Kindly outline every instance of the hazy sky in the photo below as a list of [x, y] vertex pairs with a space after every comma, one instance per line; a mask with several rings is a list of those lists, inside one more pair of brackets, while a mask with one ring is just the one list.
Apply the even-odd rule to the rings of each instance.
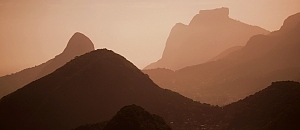
[[167, 38], [172, 27], [179, 22], [186, 24], [202, 9], [210, 9], [222, 7], [230, 7], [230, 17], [252, 25], [257, 25], [271, 31], [279, 29], [285, 18], [300, 11], [300, 0], [253, 0], [249, 1], [243, 0], [125, 0], [73, 0], [69, 1], [57, 0], [30, 0], [26, 1], [16, 0], [0, 0], [0, 76], [38, 65], [52, 58], [63, 51], [70, 37], [76, 32], [81, 32], [88, 36], [93, 42], [96, 48], [108, 48], [124, 56], [140, 68], [142, 68], [152, 62], [157, 60], [161, 57], [165, 44]]

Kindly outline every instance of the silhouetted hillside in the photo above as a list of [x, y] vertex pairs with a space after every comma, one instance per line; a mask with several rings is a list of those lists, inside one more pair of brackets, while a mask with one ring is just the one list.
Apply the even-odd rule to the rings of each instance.
[[124, 107], [119, 111], [117, 113], [111, 120], [107, 122], [103, 122], [95, 124], [91, 124], [83, 125], [73, 130], [171, 130], [171, 129], [161, 117], [157, 115], [151, 114], [139, 106], [134, 105], [130, 105]]
[[161, 59], [145, 67], [145, 69], [166, 68], [176, 70], [189, 66], [204, 63], [208, 61], [222, 52], [227, 49], [234, 46], [244, 46], [251, 36], [258, 34], [268, 34], [268, 31], [256, 26], [252, 26], [233, 19], [229, 18], [229, 8], [218, 8], [220, 9], [208, 10], [201, 10], [191, 21], [188, 26], [180, 23], [179, 23], [174, 26], [171, 31], [168, 39]]
[[271, 35], [278, 35], [282, 34], [287, 33], [292, 30], [297, 26], [298, 26], [298, 21], [300, 21], [300, 12], [298, 13], [293, 15], [289, 17], [285, 20], [283, 25], [280, 29], [280, 30], [272, 32]]
[[222, 52], [216, 56], [209, 60], [209, 62], [216, 61], [222, 59], [227, 56], [231, 53], [241, 49], [242, 48], [244, 47], [242, 46], [236, 46], [229, 48]]
[[[221, 108], [195, 102], [176, 93], [169, 90], [162, 89], [153, 83], [148, 76], [144, 74], [137, 68], [123, 57], [109, 50], [103, 49], [85, 54], [74, 59], [52, 73], [43, 77], [0, 99], [0, 129], [29, 129], [33, 130], [41, 129], [46, 130], [55, 129], [57, 130], [74, 128], [83, 124], [88, 124], [97, 122], [103, 122], [99, 124], [91, 125], [86, 125], [78, 128], [94, 128], [94, 126], [106, 129], [114, 129], [119, 125], [128, 123], [125, 119], [136, 123], [136, 119], [144, 121], [143, 125], [138, 125], [148, 127], [153, 123], [159, 126], [164, 126], [161, 118], [157, 118], [145, 113], [142, 109], [135, 107], [125, 107], [117, 115], [113, 117], [120, 107], [130, 104], [136, 104], [165, 119], [166, 123], [176, 130], [183, 129], [272, 129], [283, 128], [287, 129], [298, 128], [294, 123], [299, 121], [300, 113], [299, 108], [300, 83], [292, 82], [280, 82], [274, 83], [266, 89], [236, 103]], [[160, 120], [160, 123], [155, 122], [151, 119]], [[110, 119], [113, 119], [109, 122], [104, 122]]]
[[163, 86], [165, 89], [169, 89], [175, 91], [176, 91], [176, 90], [175, 86], [168, 86], [168, 83], [172, 83], [176, 81], [175, 76], [175, 72], [171, 70], [163, 68], [156, 68], [158, 69], [142, 70], [142, 71], [147, 74], [148, 74], [151, 79], [159, 86]]
[[94, 45], [90, 39], [86, 36], [84, 34], [76, 32], [73, 36], [72, 36], [63, 52], [55, 57], [55, 58], [50, 60], [48, 64], [40, 73], [37, 78], [37, 79], [51, 73], [58, 68], [62, 66], [66, 63], [72, 59], [76, 56], [79, 56], [86, 53], [91, 51], [94, 50]]
[[1, 77], [0, 78], [0, 98], [1, 98], [6, 95], [22, 87], [27, 84], [36, 79], [37, 75], [41, 72], [44, 67], [47, 66], [47, 63], [43, 63], [43, 64], [30, 68], [28, 68], [14, 74], [8, 75]]
[[[245, 46], [239, 50], [233, 52], [221, 59], [216, 61], [197, 65], [188, 67], [175, 71], [171, 79], [162, 79], [164, 73], [155, 73], [160, 76], [155, 78], [155, 75], [151, 75], [151, 72], [143, 71], [149, 74], [152, 79], [164, 88], [168, 88], [195, 100], [211, 104], [225, 105], [243, 98], [249, 95], [261, 90], [271, 82], [276, 81], [287, 80], [300, 81], [300, 59], [296, 56], [300, 56], [300, 36], [299, 38], [300, 30], [300, 20], [298, 21], [283, 22], [286, 24], [293, 23], [293, 28], [288, 31], [288, 32], [280, 30], [276, 32], [281, 32], [276, 35], [272, 34], [268, 35], [258, 35], [251, 37]], [[287, 20], [296, 19], [299, 17], [299, 13], [288, 18]], [[294, 22], [298, 22], [298, 26], [294, 26]], [[289, 27], [292, 25], [283, 25], [283, 27]]]
[[29, 83], [46, 75], [53, 72], [56, 69], [60, 67], [75, 57], [91, 51], [94, 50], [94, 46], [90, 39], [83, 35], [83, 34], [76, 32], [69, 41], [65, 50], [54, 58], [40, 65], [30, 68], [28, 68], [14, 74], [1, 77], [0, 78], [0, 98], [24, 86]]
[[219, 108], [204, 104], [200, 104], [169, 90], [162, 89], [153, 83], [151, 79], [123, 57], [109, 50], [104, 49], [90, 52], [76, 58], [72, 60], [52, 73], [35, 81], [12, 93], [4, 97], [0, 101], [0, 129], [57, 129], [70, 129], [81, 125], [109, 120], [117, 112], [119, 108], [129, 104], [136, 104], [148, 110], [150, 112], [162, 116], [171, 127], [175, 129], [217, 128], [222, 126], [214, 126], [222, 117], [218, 115]]
[[[274, 82], [269, 86], [265, 89], [250, 96], [244, 99], [226, 106], [221, 109], [220, 110], [224, 117], [225, 117], [222, 121], [214, 125], [228, 126], [222, 129], [235, 130], [258, 130], [262, 129], [267, 130], [295, 130], [300, 128], [297, 123], [300, 121], [300, 83], [291, 81], [280, 81], [278, 82]], [[112, 130], [134, 129], [134, 126], [146, 126], [144, 125], [133, 125], [136, 124], [142, 124], [152, 122], [145, 120], [153, 119], [151, 115], [143, 110], [142, 108], [135, 106], [127, 106], [122, 109], [118, 113], [114, 118], [114, 121], [104, 122], [95, 124], [91, 124], [83, 125], [74, 130], [103, 130], [107, 123], [111, 124]], [[143, 127], [147, 130], [155, 125], [149, 125], [149, 127]]]
[[230, 126], [226, 129], [231, 130], [293, 130], [300, 129], [300, 127], [298, 124], [300, 120], [300, 83], [296, 82], [288, 81], [283, 81], [281, 82], [275, 82], [271, 85], [265, 89], [240, 101], [224, 107], [224, 110], [228, 112], [227, 117], [230, 121]]
[[76, 130], [91, 130], [95, 129], [112, 130], [171, 130], [171, 129], [160, 116], [152, 114], [151, 114], [139, 106], [133, 105], [129, 105], [131, 106], [126, 106], [121, 109], [107, 124], [106, 122], [104, 127], [100, 125], [100, 126], [96, 124], [92, 125], [87, 125], [81, 126], [75, 129]]
[[132, 106], [126, 106], [121, 109], [107, 124], [104, 128], [104, 130], [150, 130], [171, 130], [171, 129], [160, 116], [151, 114], [140, 107], [135, 105], [130, 105]]

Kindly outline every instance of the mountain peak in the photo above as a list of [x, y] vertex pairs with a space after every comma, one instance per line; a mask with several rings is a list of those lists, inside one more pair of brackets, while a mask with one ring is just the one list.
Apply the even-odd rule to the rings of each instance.
[[[87, 124], [100, 121], [108, 120], [122, 107], [129, 104], [136, 104], [144, 108], [153, 114], [160, 115], [168, 122], [174, 122], [172, 127], [176, 128], [180, 128], [191, 125], [184, 122], [189, 121], [194, 122], [196, 128], [202, 128], [201, 124], [210, 123], [210, 120], [203, 120], [214, 114], [211, 110], [218, 110], [214, 107], [201, 104], [193, 101], [169, 90], [165, 90], [154, 84], [152, 80], [129, 61], [122, 56], [110, 50], [104, 49], [99, 49], [77, 57], [68, 62], [64, 65], [53, 72], [37, 80], [26, 85], [20, 89], [8, 95], [0, 100], [0, 129], [29, 129], [36, 130], [40, 129], [47, 130], [63, 130], [73, 128], [83, 124]], [[143, 124], [150, 127], [154, 124], [162, 124], [155, 122], [156, 117], [150, 117], [151, 122], [147, 122], [148, 120], [141, 120]], [[139, 114], [125, 108], [124, 110], [130, 114], [138, 115]], [[133, 107], [133, 109], [140, 111], [138, 107]], [[132, 119], [140, 119], [139, 115]], [[117, 122], [124, 121], [117, 118]], [[149, 119], [145, 116], [141, 116], [144, 119]], [[12, 113], [19, 113], [17, 115]], [[139, 124], [134, 126], [140, 126]]]
[[127, 129], [134, 130], [144, 130], [148, 129], [163, 130], [171, 130], [171, 129], [166, 123], [163, 118], [157, 115], [153, 114], [150, 113], [143, 108], [134, 104], [132, 105], [126, 106], [119, 110], [115, 116], [109, 121], [102, 122], [94, 124], [87, 124], [80, 126], [73, 130], [123, 130]]
[[94, 45], [90, 39], [86, 36], [83, 34], [79, 32], [76, 32], [71, 38], [68, 43], [66, 47], [63, 52], [64, 53], [70, 54], [69, 53], [73, 54], [75, 52], [79, 54], [80, 55], [81, 55], [87, 52], [94, 50]]
[[90, 39], [86, 36], [83, 34], [79, 32], [76, 32], [70, 39], [66, 47], [62, 53], [58, 55], [54, 58], [47, 62], [47, 64], [37, 77], [38, 78], [40, 78], [46, 75], [51, 73], [58, 68], [62, 66], [69, 61], [75, 57], [78, 56], [82, 55], [86, 53], [94, 50], [94, 45]]
[[88, 37], [83, 34], [79, 32], [76, 32], [70, 39], [66, 47], [63, 52], [57, 55], [53, 58], [37, 66], [30, 68], [28, 68], [16, 73], [9, 76], [4, 77], [0, 77], [0, 87], [1, 91], [0, 94], [0, 98], [22, 87], [31, 82], [51, 73], [62, 66], [69, 61], [77, 56], [79, 56], [83, 54], [94, 50], [94, 46], [92, 42]]
[[189, 25], [193, 25], [198, 23], [209, 22], [209, 23], [214, 22], [222, 21], [228, 19], [229, 19], [229, 8], [221, 7], [223, 8], [219, 8], [208, 10], [201, 10], [200, 9], [199, 14], [198, 14], [193, 18]]
[[300, 12], [298, 13], [297, 13], [288, 17], [289, 18], [285, 19], [283, 24], [280, 29], [271, 33], [273, 35], [277, 35], [284, 34], [296, 28], [297, 28], [297, 26], [300, 22]]
[[227, 49], [234, 46], [242, 46], [246, 44], [250, 37], [254, 35], [261, 34], [268, 34], [268, 31], [259, 27], [250, 25], [233, 19], [229, 17], [229, 9], [224, 7], [210, 10], [201, 10], [198, 15], [197, 13], [188, 25], [177, 23], [172, 29], [166, 42], [166, 45], [161, 59], [145, 67], [145, 69], [166, 68], [176, 70], [189, 66], [204, 63], [208, 61], [222, 52]]
[[139, 106], [133, 104], [133, 105], [126, 106], [121, 109], [104, 128], [104, 130], [111, 130], [122, 129], [141, 130], [147, 129], [166, 130], [171, 130], [171, 129], [160, 116], [154, 115], [146, 111], [146, 110]]
[[296, 27], [297, 25], [300, 21], [300, 11], [299, 13], [289, 16], [284, 22], [282, 28], [281, 26], [281, 30], [290, 30]]
[[217, 17], [227, 17], [225, 18], [229, 17], [229, 8], [223, 7], [222, 8], [218, 8], [209, 10], [200, 10], [199, 13], [201, 16], [207, 16], [212, 17], [210, 16]]

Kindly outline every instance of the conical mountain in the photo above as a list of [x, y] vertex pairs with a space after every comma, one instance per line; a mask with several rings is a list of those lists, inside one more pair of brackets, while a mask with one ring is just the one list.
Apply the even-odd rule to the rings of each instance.
[[[286, 27], [294, 27], [287, 30], [290, 31], [281, 30], [275, 31], [281, 33], [266, 35], [257, 35], [250, 38], [246, 45], [242, 48], [229, 54], [222, 59], [212, 62], [187, 67], [174, 72], [173, 76], [169, 76], [173, 80], [158, 78], [161, 77], [165, 77], [162, 72], [156, 71], [155, 75], [152, 75], [149, 71], [145, 71], [157, 84], [164, 88], [168, 88], [195, 100], [211, 104], [225, 105], [243, 98], [260, 90], [261, 90], [271, 82], [281, 80], [287, 80], [300, 81], [300, 59], [296, 56], [300, 56], [300, 40], [299, 36], [300, 32], [300, 19], [297, 19], [300, 14], [299, 13], [291, 16], [287, 19], [290, 22], [284, 22], [282, 29]], [[297, 20], [295, 21], [290, 21], [291, 19]]]
[[134, 104], [132, 105], [126, 106], [119, 110], [115, 116], [109, 121], [102, 122], [93, 124], [88, 124], [80, 126], [74, 129], [75, 130], [171, 130], [171, 129], [166, 123], [163, 119], [163, 118], [157, 115], [151, 114], [147, 111], [141, 107]]
[[67, 46], [63, 52], [52, 59], [46, 62], [34, 67], [25, 69], [21, 71], [14, 74], [1, 77], [0, 78], [0, 98], [24, 86], [29, 83], [46, 75], [53, 72], [55, 70], [63, 65], [75, 57], [91, 51], [94, 50], [94, 46], [90, 39], [83, 34], [78, 32], [72, 36], [67, 45]]
[[229, 17], [229, 8], [217, 8], [219, 9], [207, 10], [201, 10], [191, 21], [188, 26], [180, 23], [176, 24], [172, 29], [166, 43], [166, 47], [165, 48], [161, 59], [145, 67], [145, 69], [164, 68], [175, 70], [178, 70], [185, 67], [194, 65], [204, 63], [208, 61], [222, 52], [227, 49], [234, 46], [244, 46], [251, 36], [259, 34], [268, 34], [269, 31], [256, 26], [249, 25], [233, 19]]
[[[203, 128], [222, 127], [213, 125], [220, 119], [216, 112], [219, 108], [195, 102], [174, 92], [160, 88], [145, 74], [123, 57], [109, 50], [103, 49], [87, 53], [72, 60], [52, 73], [41, 78], [6, 96], [0, 100], [0, 129], [54, 129], [58, 130], [63, 129], [69, 129], [77, 127], [81, 125], [86, 124], [105, 121], [111, 119], [118, 109], [129, 104], [136, 104], [144, 108], [150, 112], [159, 115], [163, 117], [169, 125], [175, 129], [186, 128]], [[214, 116], [218, 118], [210, 120], [206, 119]]]
[[86, 53], [91, 51], [94, 50], [94, 45], [90, 39], [82, 33], [76, 32], [71, 38], [68, 43], [66, 47], [62, 53], [58, 55], [53, 59], [49, 61], [48, 60], [48, 65], [41, 71], [37, 78], [39, 78], [51, 73], [58, 68], [62, 66], [67, 62], [74, 58], [75, 56], [79, 56]]
[[145, 110], [141, 107], [134, 105], [129, 105], [131, 106], [126, 106], [121, 109], [107, 124], [104, 128], [104, 130], [151, 130], [171, 130], [171, 129], [160, 116], [152, 114], [151, 114]]

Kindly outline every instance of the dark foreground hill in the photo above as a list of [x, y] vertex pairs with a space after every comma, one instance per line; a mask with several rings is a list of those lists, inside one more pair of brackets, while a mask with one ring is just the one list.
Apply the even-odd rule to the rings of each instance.
[[[286, 80], [300, 81], [300, 58], [297, 57], [300, 56], [300, 13], [288, 17], [285, 21], [284, 24], [280, 30], [274, 32], [269, 35], [257, 35], [250, 38], [250, 39], [244, 47], [231, 53], [219, 60], [202, 64], [192, 66], [181, 69], [172, 73], [168, 73], [161, 69], [143, 71], [150, 76], [153, 81], [163, 88], [167, 88], [175, 91], [185, 96], [198, 101], [216, 105], [225, 105], [237, 101], [265, 88], [270, 82]], [[169, 76], [164, 76], [166, 74]]]
[[120, 111], [116, 112], [118, 113], [109, 121], [95, 124], [85, 125], [79, 127], [73, 130], [171, 130], [171, 129], [161, 117], [157, 115], [151, 114], [142, 108], [142, 107], [134, 105], [124, 106]]
[[199, 14], [195, 15], [189, 24], [185, 25], [181, 23], [176, 24], [172, 29], [166, 43], [166, 45], [161, 59], [160, 59], [144, 68], [146, 69], [165, 68], [173, 70], [178, 70], [185, 67], [199, 64], [204, 63], [210, 60], [215, 57], [222, 52], [227, 49], [236, 46], [244, 46], [251, 36], [259, 34], [268, 34], [269, 31], [256, 26], [249, 25], [229, 17], [229, 8], [217, 8], [219, 9], [207, 10], [201, 10]]
[[230, 130], [295, 130], [300, 129], [299, 123], [300, 121], [300, 83], [296, 82], [288, 81], [283, 81], [281, 82], [273, 82], [270, 86], [263, 90], [255, 94], [237, 102], [224, 107], [224, 111], [228, 112], [227, 113], [228, 119], [230, 119], [230, 124], [227, 129]]
[[179, 129], [183, 128], [188, 129], [217, 128], [222, 126], [215, 126], [222, 117], [218, 115], [220, 108], [211, 106], [206, 104], [200, 104], [169, 90], [165, 90], [157, 86], [151, 79], [123, 57], [109, 50], [103, 49], [87, 53], [72, 60], [52, 73], [41, 78], [6, 96], [0, 100], [0, 129], [29, 129], [33, 130], [38, 129], [49, 130], [57, 129], [55, 130], [70, 129], [85, 124], [105, 121], [111, 119], [118, 109], [129, 104], [136, 104], [144, 108], [150, 112], [163, 117], [168, 124], [174, 129]]
[[[291, 81], [281, 81], [277, 82], [274, 82], [269, 86], [265, 89], [250, 96], [244, 99], [226, 106], [221, 109], [222, 116], [225, 117], [222, 122], [218, 122], [221, 124], [214, 124], [217, 125], [221, 125], [226, 127], [219, 129], [230, 130], [284, 130], [296, 130], [300, 128], [298, 124], [300, 120], [300, 83]], [[125, 122], [124, 125], [134, 124], [136, 123], [129, 123], [131, 119], [137, 119], [137, 117], [145, 117], [146, 119], [142, 118], [138, 118], [138, 122], [141, 121], [150, 122], [144, 120], [153, 118], [150, 116], [136, 116], [140, 114], [131, 114], [132, 113], [143, 113], [133, 108], [139, 109], [134, 106], [130, 106], [131, 108], [129, 114], [122, 114], [127, 112], [118, 112], [119, 116], [115, 116], [114, 118], [121, 117], [114, 121], [114, 123], [108, 123], [114, 126], [120, 126], [121, 122]], [[84, 125], [77, 128], [76, 130], [103, 130], [107, 122], [103, 122], [101, 123]], [[121, 128], [133, 129], [135, 127], [122, 127]], [[149, 127], [144, 130], [148, 130], [152, 128], [149, 125]], [[122, 129], [114, 127], [115, 129], [122, 130]]]
[[[143, 73], [131, 63], [121, 56], [109, 50], [103, 49], [85, 54], [74, 59], [52, 73], [41, 78], [6, 96], [0, 100], [0, 129], [4, 129], [17, 130], [22, 129], [41, 130], [62, 130], [75, 128], [81, 125], [102, 122], [104, 123], [95, 124], [100, 127], [114, 129], [116, 122], [122, 122], [119, 124], [124, 124], [123, 114], [133, 120], [138, 119], [145, 119], [148, 123], [153, 122], [153, 117], [144, 118], [136, 115], [144, 112], [139, 108], [137, 113], [125, 107], [123, 111], [114, 116], [118, 109], [129, 104], [136, 104], [144, 108], [150, 112], [161, 116], [171, 128], [176, 130], [211, 129], [233, 129], [237, 130], [252, 129], [299, 129], [300, 127], [294, 123], [299, 122], [300, 113], [299, 108], [300, 83], [296, 82], [277, 82], [265, 89], [236, 103], [221, 108], [195, 102], [174, 92], [160, 88], [151, 81], [148, 76]], [[104, 121], [111, 120], [111, 122], [105, 122]], [[129, 113], [125, 113], [128, 109]]]
[[0, 98], [24, 86], [33, 81], [53, 72], [53, 71], [62, 66], [69, 61], [75, 57], [91, 51], [94, 50], [94, 46], [91, 40], [83, 34], [77, 32], [72, 36], [67, 45], [67, 46], [63, 52], [52, 59], [46, 62], [34, 67], [25, 69], [21, 71], [14, 74], [1, 77], [0, 78]]

